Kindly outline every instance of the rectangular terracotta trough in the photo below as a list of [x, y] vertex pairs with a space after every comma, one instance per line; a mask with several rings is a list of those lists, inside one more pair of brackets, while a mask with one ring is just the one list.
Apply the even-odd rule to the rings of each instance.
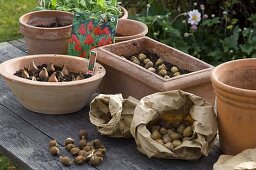
[[[95, 49], [98, 54], [98, 62], [104, 66], [107, 72], [100, 86], [99, 90], [103, 93], [113, 94], [118, 93], [122, 93], [124, 97], [132, 96], [140, 99], [145, 96], [156, 92], [180, 89], [195, 94], [204, 98], [208, 101], [213, 104], [214, 98], [214, 92], [210, 80], [210, 73], [214, 67], [194, 57], [168, 46], [147, 37], [140, 38], [119, 43], [113, 44]], [[179, 68], [188, 70], [193, 72], [186, 74], [168, 79], [165, 79], [154, 73], [126, 59], [125, 57], [141, 53], [144, 52], [154, 53], [161, 57], [165, 61], [178, 66]]]

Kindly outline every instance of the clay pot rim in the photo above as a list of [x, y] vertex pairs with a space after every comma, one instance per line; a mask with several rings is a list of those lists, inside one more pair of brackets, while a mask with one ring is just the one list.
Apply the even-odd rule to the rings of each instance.
[[35, 11], [27, 13], [23, 15], [19, 18], [19, 23], [24, 26], [27, 27], [34, 29], [47, 30], [56, 30], [68, 28], [72, 27], [73, 23], [70, 24], [66, 26], [58, 27], [51, 28], [39, 27], [33, 26], [28, 24], [23, 21], [23, 19], [27, 16], [32, 15], [36, 15], [38, 13], [44, 13], [51, 12], [56, 13], [69, 14], [71, 17], [71, 15], [74, 16], [74, 14], [70, 12], [63, 11], [57, 10], [44, 10], [40, 11]]
[[226, 62], [221, 64], [214, 68], [211, 74], [210, 78], [212, 82], [214, 87], [223, 90], [227, 92], [236, 94], [242, 96], [255, 96], [256, 94], [256, 90], [245, 89], [232, 86], [226, 84], [220, 81], [219, 82], [218, 76], [219, 78], [219, 74], [217, 74], [217, 73], [219, 69], [227, 66], [228, 65], [232, 65], [239, 62], [243, 62], [243, 65], [248, 65], [245, 63], [250, 62], [248, 63], [255, 62], [256, 62], [256, 59], [254, 58], [249, 58], [245, 59], [240, 59]]
[[39, 58], [46, 57], [44, 58], [53, 57], [51, 58], [55, 57], [59, 58], [64, 57], [69, 59], [70, 60], [81, 60], [79, 61], [83, 62], [88, 59], [71, 56], [67, 55], [51, 54], [41, 54], [37, 55], [29, 55], [16, 58], [8, 60], [0, 64], [0, 75], [6, 79], [24, 84], [36, 86], [53, 87], [61, 87], [74, 86], [81, 85], [83, 84], [92, 82], [97, 80], [101, 78], [106, 74], [106, 70], [105, 69], [101, 64], [98, 63], [97, 62], [95, 67], [97, 68], [95, 72], [97, 73], [91, 77], [86, 79], [73, 81], [65, 82], [48, 82], [34, 81], [26, 79], [13, 75], [13, 73], [8, 72], [5, 68], [13, 64], [14, 63], [24, 59], [31, 59], [31, 61], [34, 59]]
[[119, 36], [121, 37], [115, 36], [115, 38], [118, 42], [119, 41], [123, 41], [127, 40], [134, 39], [134, 37], [144, 37], [148, 32], [148, 27], [143, 23], [135, 20], [129, 19], [119, 19], [118, 22], [126, 22], [136, 24], [143, 28], [143, 32], [141, 32], [137, 34], [126, 36]]
[[122, 9], [123, 15], [118, 19], [127, 19], [128, 17], [128, 12], [124, 7], [120, 6], [120, 8]]

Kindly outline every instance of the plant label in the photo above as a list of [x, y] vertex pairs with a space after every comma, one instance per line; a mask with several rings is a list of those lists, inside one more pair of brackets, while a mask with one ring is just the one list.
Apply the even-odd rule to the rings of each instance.
[[90, 50], [94, 49], [94, 48], [102, 46], [113, 43], [114, 41], [117, 24], [118, 16], [109, 15], [103, 14], [81, 13], [75, 13], [74, 22], [72, 28], [72, 35], [70, 40], [69, 41], [68, 54], [70, 55], [82, 57], [88, 59], [90, 54]]
[[95, 51], [91, 51], [89, 61], [87, 72], [86, 74], [93, 76], [95, 64], [96, 63], [97, 53]]

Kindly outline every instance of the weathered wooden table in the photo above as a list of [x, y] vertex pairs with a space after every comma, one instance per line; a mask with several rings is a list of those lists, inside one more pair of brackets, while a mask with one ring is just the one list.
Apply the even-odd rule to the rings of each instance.
[[[165, 160], [149, 158], [137, 151], [134, 140], [116, 139], [100, 135], [97, 131], [94, 125], [91, 124], [88, 117], [88, 106], [78, 112], [65, 115], [47, 115], [35, 113], [28, 110], [21, 106], [3, 80], [2, 78], [0, 81], [0, 152], [8, 157], [23, 169], [55, 169], [105, 169], [118, 169], [122, 170], [129, 169], [157, 169], [161, 170], [166, 169], [183, 170], [181, 169], [196, 170], [204, 170], [212, 169], [213, 164], [216, 162], [221, 152], [217, 145], [213, 146], [208, 157], [203, 156], [200, 160], [194, 162], [178, 160]], [[82, 166], [74, 165], [67, 167], [63, 167], [59, 162], [57, 157], [52, 157], [48, 151], [48, 142], [52, 139], [56, 139], [62, 147], [63, 146], [63, 142], [68, 136], [78, 140], [78, 133], [80, 129], [87, 129], [89, 132], [89, 138], [92, 139], [98, 138], [102, 140], [107, 149], [107, 153], [103, 162], [98, 167], [93, 167], [87, 164]], [[26, 48], [23, 40], [15, 40], [15, 41], [0, 43], [0, 63], [9, 59], [20, 56], [26, 55]], [[69, 155], [64, 149], [61, 149], [62, 154]]]

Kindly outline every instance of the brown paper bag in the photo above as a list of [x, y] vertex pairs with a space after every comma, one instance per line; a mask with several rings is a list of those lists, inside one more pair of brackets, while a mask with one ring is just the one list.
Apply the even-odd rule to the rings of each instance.
[[[138, 150], [143, 153], [150, 157], [170, 159], [198, 160], [202, 154], [207, 156], [211, 146], [216, 136], [217, 131], [217, 127], [216, 116], [211, 105], [202, 98], [186, 92], [179, 90], [175, 90], [173, 91], [156, 93], [142, 98], [136, 107], [130, 130], [136, 142]], [[190, 116], [194, 119], [193, 128], [193, 140], [185, 141], [179, 146], [171, 150], [168, 149], [151, 138], [151, 134], [147, 127], [148, 124], [153, 122], [161, 117], [165, 119], [171, 119], [175, 115], [183, 116], [184, 113], [190, 114]]]
[[91, 102], [89, 116], [91, 123], [95, 125], [100, 133], [107, 136], [121, 138], [121, 137], [126, 138], [131, 138], [130, 127], [132, 120], [132, 119], [136, 105], [138, 102], [138, 100], [132, 97], [130, 97], [127, 99], [123, 99], [122, 95], [121, 94], [111, 95], [100, 94]]
[[256, 149], [248, 149], [244, 151], [235, 156], [227, 155], [221, 155], [216, 163], [214, 164], [213, 169], [214, 170], [251, 170], [256, 169]]

